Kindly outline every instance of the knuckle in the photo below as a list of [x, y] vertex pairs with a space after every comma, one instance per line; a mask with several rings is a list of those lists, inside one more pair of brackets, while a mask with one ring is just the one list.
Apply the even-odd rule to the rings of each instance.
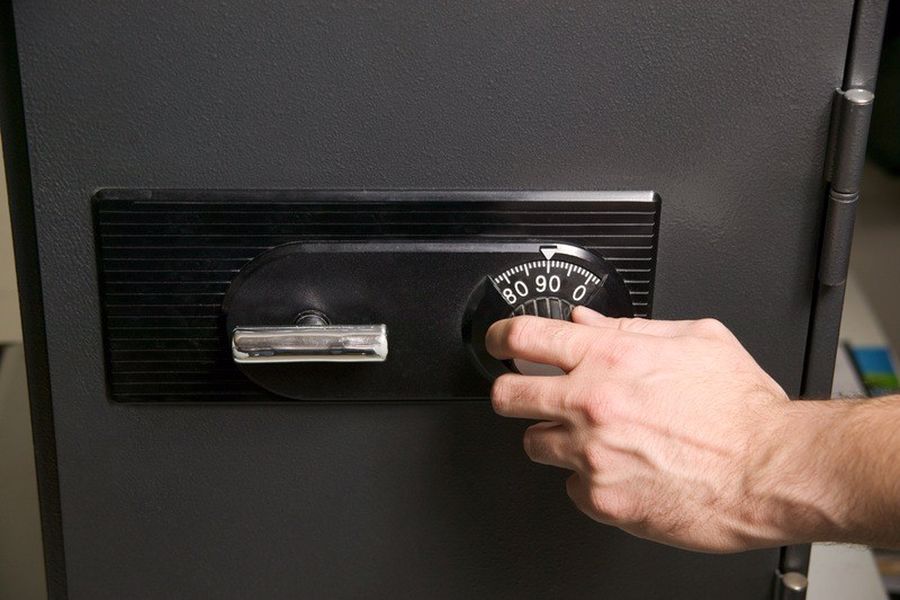
[[594, 485], [589, 492], [589, 501], [591, 510], [596, 514], [605, 520], [609, 519], [613, 516], [610, 510], [611, 506], [611, 502], [609, 499], [609, 493]]
[[525, 432], [523, 436], [523, 449], [528, 457], [533, 460], [540, 454], [541, 448], [539, 437], [535, 432], [530, 429]]
[[628, 398], [629, 391], [626, 385], [612, 381], [608, 381], [596, 386], [587, 397], [579, 404], [578, 409], [586, 424], [593, 427], [597, 427], [607, 424], [614, 418], [617, 405]]
[[701, 335], [712, 337], [725, 337], [730, 333], [726, 326], [719, 320], [712, 318], [704, 318], [695, 322], [694, 329]]
[[583, 459], [586, 470], [593, 474], [599, 473], [606, 465], [606, 458], [602, 449], [597, 444], [589, 444], [585, 447]]
[[611, 338], [607, 344], [606, 362], [611, 367], [628, 368], [636, 362], [640, 361], [639, 350], [633, 338], [623, 335], [618, 335]]
[[624, 523], [629, 522], [634, 519], [631, 503], [627, 497], [618, 491], [596, 486], [590, 490], [590, 501], [591, 507], [603, 520], [618, 523]]
[[606, 403], [600, 398], [595, 397], [582, 405], [581, 409], [585, 422], [591, 426], [599, 426], [605, 422], [607, 415], [607, 408]]

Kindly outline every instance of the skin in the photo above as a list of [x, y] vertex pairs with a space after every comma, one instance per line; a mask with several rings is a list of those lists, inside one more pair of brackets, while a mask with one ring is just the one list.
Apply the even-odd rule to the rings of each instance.
[[781, 387], [764, 372], [726, 327], [715, 320], [669, 321], [609, 318], [579, 306], [569, 322], [525, 316], [499, 321], [487, 332], [487, 350], [499, 359], [519, 358], [560, 367], [566, 374], [557, 376], [502, 375], [492, 389], [492, 407], [500, 415], [541, 421], [525, 431], [524, 449], [533, 462], [571, 470], [565, 489], [577, 507], [594, 520], [620, 528], [636, 536], [687, 549], [717, 553], [816, 541], [845, 541], [890, 547], [900, 544], [900, 397], [857, 401], [839, 400], [791, 402]]

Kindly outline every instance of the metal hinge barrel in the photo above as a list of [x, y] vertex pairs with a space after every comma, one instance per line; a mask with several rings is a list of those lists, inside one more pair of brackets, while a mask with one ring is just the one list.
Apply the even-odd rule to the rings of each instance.
[[855, 88], [837, 93], [839, 120], [834, 152], [835, 162], [832, 172], [831, 183], [832, 189], [843, 194], [858, 193], [860, 185], [865, 157], [866, 144], [874, 99], [874, 93], [865, 89]]
[[830, 181], [818, 276], [822, 285], [832, 287], [844, 284], [847, 277], [856, 211], [865, 157], [865, 151], [874, 98], [874, 94], [868, 90], [856, 88], [850, 90], [838, 91], [836, 95], [836, 134], [830, 137], [833, 145], [828, 154], [834, 159], [828, 170]]

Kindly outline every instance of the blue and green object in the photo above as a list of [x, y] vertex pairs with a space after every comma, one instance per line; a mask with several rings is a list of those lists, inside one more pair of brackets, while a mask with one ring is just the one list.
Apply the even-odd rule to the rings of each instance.
[[870, 397], [896, 393], [900, 390], [900, 381], [895, 370], [890, 350], [886, 347], [880, 346], [858, 346], [847, 345], [857, 371]]

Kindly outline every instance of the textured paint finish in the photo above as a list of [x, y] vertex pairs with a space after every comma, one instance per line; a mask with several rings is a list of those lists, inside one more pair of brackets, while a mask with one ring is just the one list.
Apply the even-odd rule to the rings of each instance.
[[486, 405], [326, 406], [130, 406], [109, 404], [105, 398], [89, 198], [101, 187], [277, 188], [653, 189], [663, 197], [654, 315], [661, 318], [715, 315], [725, 321], [791, 393], [799, 391], [822, 203], [822, 166], [832, 91], [840, 84], [852, 6], [848, 0], [809, 3], [757, 2], [692, 3], [614, 2], [551, 3], [279, 2], [260, 4], [173, 2], [111, 6], [31, 0], [17, 3], [16, 15], [45, 299], [69, 589], [72, 598], [231, 597], [659, 597], [765, 598], [778, 552], [722, 557], [698, 556], [645, 543], [589, 522], [567, 504], [560, 472], [528, 464], [520, 449], [521, 424], [497, 420]]

